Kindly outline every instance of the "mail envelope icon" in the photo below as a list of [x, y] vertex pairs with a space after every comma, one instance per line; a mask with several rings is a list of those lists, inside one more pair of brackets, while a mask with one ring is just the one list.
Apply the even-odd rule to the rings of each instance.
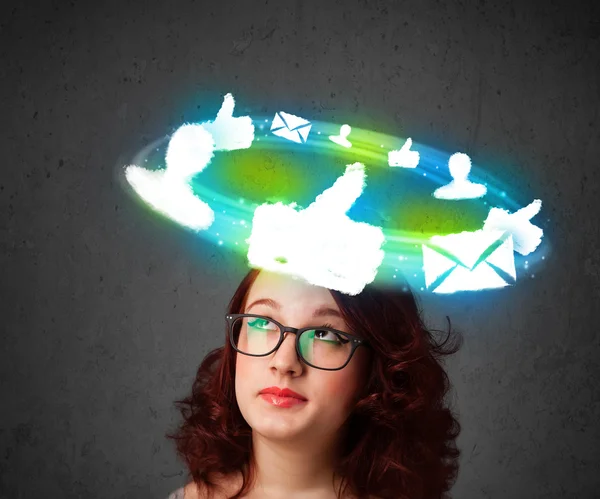
[[427, 288], [436, 293], [452, 293], [458, 291], [472, 291], [490, 288], [499, 288], [516, 283], [516, 274], [513, 251], [513, 242], [512, 235], [507, 231], [483, 230], [431, 237], [428, 243], [422, 244], [423, 256], [423, 266]]
[[300, 117], [284, 112], [279, 112], [275, 114], [271, 127], [271, 131], [276, 135], [289, 140], [299, 143], [306, 143], [312, 124], [308, 121]]

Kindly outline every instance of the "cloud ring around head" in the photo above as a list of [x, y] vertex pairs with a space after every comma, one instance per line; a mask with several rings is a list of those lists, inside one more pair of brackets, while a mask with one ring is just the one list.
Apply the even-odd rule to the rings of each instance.
[[[164, 137], [151, 144], [133, 158], [127, 174], [126, 183], [135, 195], [158, 213], [193, 231], [214, 244], [228, 248], [245, 255], [248, 249], [246, 241], [250, 235], [254, 210], [266, 199], [250, 199], [232, 195], [223, 189], [216, 189], [204, 180], [203, 173], [186, 182], [165, 184], [165, 155], [170, 137]], [[438, 186], [447, 183], [448, 177], [443, 168], [449, 157], [449, 153], [412, 141], [411, 148], [420, 151], [420, 160], [417, 168], [389, 168], [387, 155], [391, 149], [402, 147], [406, 139], [352, 127], [353, 148], [348, 149], [337, 146], [326, 138], [339, 130], [339, 124], [313, 121], [311, 134], [306, 144], [296, 144], [273, 135], [268, 128], [269, 118], [260, 116], [253, 119], [256, 129], [256, 136], [249, 151], [270, 152], [308, 153], [324, 157], [332, 164], [342, 165], [359, 161], [365, 164], [368, 174], [382, 168], [391, 179], [407, 183], [418, 176], [432, 184], [431, 192]], [[433, 234], [382, 225], [386, 241], [384, 246], [385, 256], [377, 277], [390, 281], [401, 275], [420, 282], [422, 274], [421, 244]], [[526, 203], [518, 203], [509, 195], [507, 186], [473, 163], [470, 174], [486, 183], [488, 190], [486, 197], [478, 201], [490, 206], [501, 206], [508, 211], [517, 211]], [[540, 264], [549, 250], [548, 240], [544, 239], [544, 244], [525, 260], [516, 261], [518, 270], [532, 270], [534, 266]], [[382, 213], [382, 220], [390, 220], [385, 205], [385, 198], [381, 197], [381, 206], [376, 209]], [[216, 152], [215, 160], [228, 161], [230, 152]], [[366, 194], [373, 189], [367, 178]], [[145, 197], [140, 195], [140, 186], [146, 192]]]

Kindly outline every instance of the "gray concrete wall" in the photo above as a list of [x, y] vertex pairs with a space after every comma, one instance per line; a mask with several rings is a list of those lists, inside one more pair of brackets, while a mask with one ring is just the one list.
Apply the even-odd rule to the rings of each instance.
[[[183, 482], [183, 467], [163, 436], [178, 419], [171, 402], [187, 393], [201, 357], [222, 342], [224, 308], [244, 270], [243, 263], [173, 225], [151, 216], [125, 194], [112, 173], [134, 151], [186, 121], [213, 116], [225, 91], [251, 103], [264, 101], [323, 120], [342, 122], [356, 116], [368, 117], [385, 133], [405, 135], [448, 151], [467, 151], [479, 162], [499, 157], [513, 165], [514, 179], [504, 177], [501, 168], [492, 172], [522, 192], [542, 199], [552, 253], [543, 271], [509, 291], [482, 293], [477, 300], [425, 296], [422, 302], [432, 324], [441, 325], [448, 314], [466, 339], [462, 350], [448, 364], [463, 429], [459, 442], [463, 464], [452, 496], [459, 498], [600, 498], [598, 306], [600, 302], [599, 177], [600, 10], [590, 2], [332, 1], [222, 2], [89, 2], [3, 3], [0, 18], [0, 153], [0, 245], [2, 330], [0, 337], [0, 498], [87, 498], [164, 497]], [[214, 108], [196, 109], [196, 103], [212, 103]]]

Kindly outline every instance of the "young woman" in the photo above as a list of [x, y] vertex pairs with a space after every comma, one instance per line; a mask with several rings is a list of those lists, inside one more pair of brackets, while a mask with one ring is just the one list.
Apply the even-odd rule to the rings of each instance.
[[374, 498], [443, 499], [457, 477], [459, 452], [454, 443], [461, 427], [444, 400], [450, 384], [439, 359], [460, 349], [460, 340], [444, 350], [447, 340], [438, 344], [424, 325], [411, 292], [368, 286], [354, 297], [283, 275], [252, 269], [241, 282], [226, 311], [227, 334], [224, 346], [209, 353], [200, 366], [190, 396], [176, 402], [184, 421], [169, 438], [175, 440], [178, 454], [185, 462], [192, 482], [170, 496], [184, 499], [227, 498], [329, 499]]

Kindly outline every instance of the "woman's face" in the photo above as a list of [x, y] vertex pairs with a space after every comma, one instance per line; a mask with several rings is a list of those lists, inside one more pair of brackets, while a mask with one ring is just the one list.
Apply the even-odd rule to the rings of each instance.
[[[335, 436], [353, 408], [366, 381], [370, 353], [363, 347], [358, 348], [347, 366], [337, 371], [327, 371], [314, 368], [305, 364], [298, 358], [295, 347], [296, 334], [286, 333], [285, 339], [277, 351], [265, 357], [252, 357], [237, 353], [236, 362], [235, 391], [241, 413], [251, 428], [265, 438], [302, 441], [306, 438], [330, 439]], [[351, 333], [343, 319], [334, 312], [327, 316], [313, 317], [313, 313], [319, 309], [330, 308], [339, 313], [339, 308], [328, 289], [311, 285], [303, 281], [279, 274], [261, 271], [248, 292], [245, 309], [240, 312], [267, 316], [286, 326], [299, 328], [329, 324], [335, 329]], [[290, 407], [277, 407], [258, 394], [262, 389], [273, 386], [290, 389], [306, 398], [306, 402]], [[275, 307], [266, 303], [254, 304], [258, 300], [273, 300]]]

